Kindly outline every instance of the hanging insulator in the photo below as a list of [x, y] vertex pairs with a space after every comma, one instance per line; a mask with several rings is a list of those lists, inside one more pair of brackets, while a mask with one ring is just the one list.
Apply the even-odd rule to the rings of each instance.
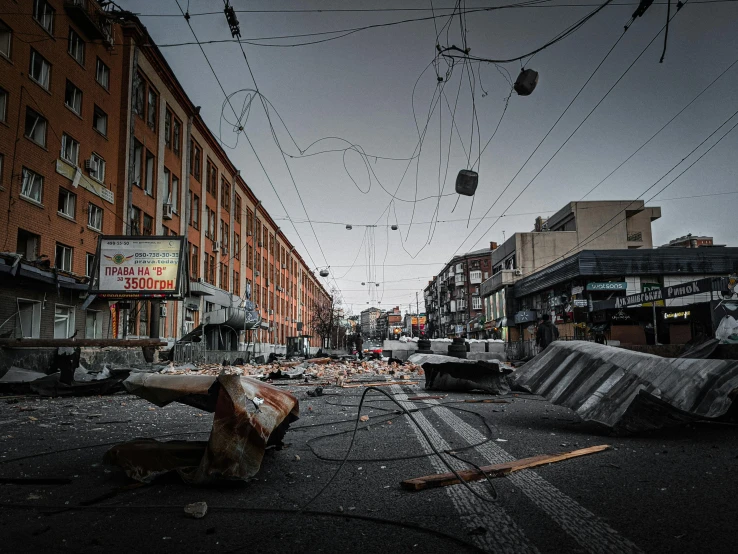
[[361, 282], [362, 286], [366, 285], [366, 282], [362, 282], [362, 284]]
[[474, 196], [478, 183], [478, 173], [470, 170], [461, 170], [458, 174], [456, 179], [455, 190], [457, 194], [469, 196]]
[[380, 283], [375, 283], [375, 286], [378, 287], [380, 286]]
[[353, 225], [347, 224], [346, 227], [347, 230], [352, 230], [353, 227], [351, 226]]
[[393, 230], [398, 230], [398, 226], [396, 225], [392, 225], [391, 228]]
[[513, 87], [516, 93], [522, 96], [530, 95], [536, 87], [538, 80], [538, 72], [531, 69], [526, 69], [521, 71]]
[[329, 275], [329, 271], [326, 269], [322, 269], [321, 271], [320, 269], [319, 275], [322, 277], [328, 277]]

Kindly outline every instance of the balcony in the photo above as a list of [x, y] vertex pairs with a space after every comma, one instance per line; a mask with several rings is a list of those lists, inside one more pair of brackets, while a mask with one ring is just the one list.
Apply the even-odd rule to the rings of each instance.
[[482, 283], [481, 288], [481, 296], [488, 296], [505, 286], [510, 286], [514, 284], [519, 275], [516, 275], [516, 270], [505, 269], [497, 273]]
[[478, 270], [474, 270], [476, 271], [470, 271], [469, 278], [469, 280], [470, 284], [474, 285], [481, 284], [482, 280], [482, 272]]
[[102, 40], [108, 47], [112, 47], [114, 41], [113, 28], [105, 13], [95, 0], [65, 0], [64, 7], [71, 20], [76, 24], [88, 39], [93, 40]]
[[457, 274], [455, 277], [455, 286], [463, 286], [465, 283], [465, 275], [463, 274]]

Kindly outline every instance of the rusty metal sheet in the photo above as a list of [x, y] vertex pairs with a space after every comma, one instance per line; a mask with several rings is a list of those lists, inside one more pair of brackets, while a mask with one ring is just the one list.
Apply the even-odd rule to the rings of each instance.
[[513, 371], [500, 365], [499, 361], [470, 360], [447, 356], [432, 354], [415, 354], [409, 357], [408, 361], [422, 366], [425, 373], [425, 388], [429, 390], [460, 391], [482, 390], [491, 394], [506, 394], [510, 391], [505, 374]]
[[716, 419], [726, 415], [738, 393], [738, 361], [680, 358], [671, 359], [583, 341], [555, 341], [541, 353], [517, 371], [515, 383], [527, 390], [573, 410], [584, 420], [594, 422], [616, 433], [631, 433], [671, 426], [691, 421]]
[[164, 473], [175, 471], [188, 483], [203, 483], [218, 478], [245, 480], [258, 473], [266, 446], [280, 445], [290, 423], [299, 418], [299, 402], [292, 394], [252, 378], [233, 375], [209, 376], [133, 374], [123, 383], [129, 391], [160, 406], [176, 401], [214, 412], [213, 426], [208, 442], [173, 441], [161, 442], [150, 439], [140, 439], [114, 446], [105, 455], [104, 462], [122, 467], [131, 478], [147, 482]]

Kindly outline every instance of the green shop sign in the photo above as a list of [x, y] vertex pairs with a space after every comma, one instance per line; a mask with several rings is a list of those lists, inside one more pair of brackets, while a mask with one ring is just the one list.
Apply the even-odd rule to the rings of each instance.
[[627, 290], [627, 282], [601, 282], [599, 283], [587, 283], [587, 291], [608, 291], [623, 290]]

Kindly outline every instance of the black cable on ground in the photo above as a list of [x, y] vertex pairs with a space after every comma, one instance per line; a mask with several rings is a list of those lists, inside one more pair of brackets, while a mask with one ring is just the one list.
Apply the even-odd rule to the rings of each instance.
[[[327, 517], [345, 519], [352, 519], [409, 529], [433, 535], [452, 542], [470, 551], [484, 553], [482, 549], [455, 536], [408, 521], [401, 521], [359, 514], [283, 508], [233, 507], [225, 507], [208, 505], [209, 513], [216, 512], [278, 514], [298, 514], [319, 517]], [[0, 503], [0, 508], [9, 509], [51, 510], [80, 511], [133, 511], [137, 512], [148, 511], [174, 511], [178, 513], [182, 511], [182, 506], [172, 505], [129, 505], [125, 506], [117, 505], [77, 506], [71, 507], [67, 505], [37, 505], [6, 503]], [[236, 552], [247, 547], [238, 547], [237, 549], [226, 551], [226, 554]]]
[[345, 455], [339, 466], [330, 478], [320, 490], [309, 500], [301, 507], [299, 511], [303, 511], [315, 501], [332, 483], [341, 471], [348, 460], [354, 445], [359, 424], [361, 411], [367, 394], [371, 391], [375, 391], [385, 396], [401, 408], [404, 414], [407, 415], [423, 436], [432, 450], [446, 467], [454, 474], [461, 484], [475, 496], [484, 502], [495, 502], [498, 496], [496, 492], [494, 498], [486, 498], [473, 489], [459, 474], [457, 470], [445, 459], [436, 447], [426, 432], [409, 411], [397, 400], [387, 392], [377, 387], [367, 387], [362, 394], [354, 426], [350, 443]]

